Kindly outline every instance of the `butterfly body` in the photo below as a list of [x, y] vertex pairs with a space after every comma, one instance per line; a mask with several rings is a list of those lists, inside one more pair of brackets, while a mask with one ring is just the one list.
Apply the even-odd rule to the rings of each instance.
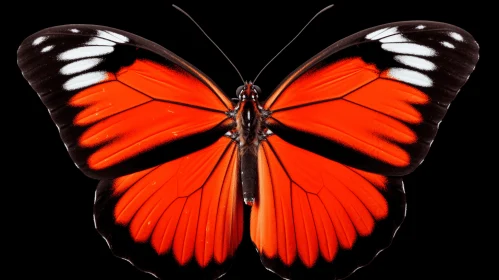
[[239, 100], [238, 104], [235, 108], [236, 128], [235, 127], [236, 138], [239, 145], [241, 170], [241, 183], [243, 190], [243, 198], [246, 205], [253, 205], [258, 184], [257, 175], [257, 161], [258, 147], [261, 140], [265, 139], [264, 116], [268, 115], [262, 111], [263, 109], [258, 99], [260, 89], [250, 82], [240, 87], [236, 91]]

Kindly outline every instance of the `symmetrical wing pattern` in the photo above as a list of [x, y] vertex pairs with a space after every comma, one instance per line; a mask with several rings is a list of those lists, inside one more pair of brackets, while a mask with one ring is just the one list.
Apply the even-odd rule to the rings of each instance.
[[[344, 278], [370, 261], [389, 244], [405, 216], [406, 206], [402, 177], [413, 171], [425, 158], [449, 106], [474, 69], [478, 59], [478, 45], [470, 34], [455, 26], [434, 22], [413, 21], [387, 24], [362, 31], [335, 43], [302, 65], [285, 79], [262, 105], [252, 103], [258, 112], [247, 111], [247, 121], [258, 115], [257, 127], [245, 133], [258, 139], [257, 172], [258, 192], [251, 214], [250, 234], [265, 266], [282, 277], [296, 279]], [[240, 119], [245, 117], [212, 81], [193, 66], [157, 44], [135, 35], [108, 27], [88, 25], [67, 25], [45, 29], [27, 38], [18, 49], [18, 64], [23, 74], [47, 108], [73, 161], [87, 176], [101, 180], [96, 192], [94, 215], [96, 227], [116, 255], [130, 261], [139, 268], [160, 278], [218, 278], [226, 272], [243, 236], [242, 172], [255, 170], [241, 170], [241, 160]]]

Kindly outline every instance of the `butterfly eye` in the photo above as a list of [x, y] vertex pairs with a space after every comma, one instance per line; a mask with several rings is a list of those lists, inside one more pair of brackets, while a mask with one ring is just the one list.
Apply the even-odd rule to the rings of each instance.
[[253, 85], [253, 90], [257, 95], [257, 96], [261, 94], [261, 90], [259, 86], [255, 85]]
[[239, 86], [236, 90], [236, 95], [239, 99], [240, 97], [240, 96], [243, 90], [244, 86]]

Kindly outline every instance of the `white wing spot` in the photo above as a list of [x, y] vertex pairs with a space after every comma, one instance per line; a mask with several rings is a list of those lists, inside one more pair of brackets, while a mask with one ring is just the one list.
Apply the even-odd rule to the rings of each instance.
[[441, 44], [446, 47], [449, 48], [453, 49], [456, 47], [451, 43], [446, 41], [442, 41]]
[[47, 36], [42, 36], [37, 38], [33, 41], [32, 45], [33, 43], [33, 47], [34, 46], [38, 45], [44, 41], [49, 37]]
[[97, 30], [97, 36], [109, 40], [119, 43], [125, 43], [129, 41], [130, 40], [126, 37], [120, 34], [110, 31], [105, 31]]
[[413, 43], [386, 43], [381, 45], [381, 47], [385, 50], [396, 53], [409, 54], [413, 55], [430, 56], [435, 56], [436, 54], [435, 50], [431, 48], [421, 45]]
[[375, 40], [379, 40], [379, 39], [388, 37], [398, 33], [399, 32], [397, 27], [392, 27], [388, 28], [384, 28], [370, 33], [365, 37], [366, 39]]
[[77, 29], [73, 29], [75, 28], [69, 30], [74, 33], [78, 33], [81, 32]]
[[449, 36], [456, 40], [461, 42], [465, 40], [464, 39], [462, 35], [458, 33], [454, 32], [449, 32], [449, 34], [448, 32]]
[[129, 38], [123, 35], [110, 31], [105, 31], [112, 35], [116, 37], [124, 43], [129, 41]]
[[107, 79], [107, 73], [104, 71], [97, 71], [95, 72], [91, 72], [79, 75], [70, 79], [66, 82], [63, 84], [63, 88], [68, 91], [78, 89], [99, 83]]
[[397, 43], [410, 42], [410, 40], [405, 37], [404, 36], [400, 34], [396, 34], [388, 37], [382, 38], [384, 39], [378, 40], [382, 43]]
[[110, 46], [114, 46], [116, 43], [112, 41], [107, 40], [102, 38], [96, 37], [94, 37], [85, 44], [87, 45], [99, 45]]
[[271, 135], [274, 133], [269, 129], [267, 129], [266, 133], [267, 135]]
[[54, 47], [54, 45], [52, 45], [44, 47], [41, 51], [43, 53], [47, 52], [53, 49]]
[[373, 37], [372, 38], [371, 40], [377, 40], [382, 38], [386, 38], [387, 37], [398, 33], [398, 28], [396, 27], [392, 27], [390, 28], [385, 30], [384, 32], [380, 33]]
[[421, 30], [425, 28], [427, 26], [421, 25], [419, 25], [414, 28], [420, 30]]
[[114, 51], [114, 48], [110, 46], [88, 46], [86, 47], [78, 47], [64, 52], [58, 55], [58, 60], [72, 60], [89, 57], [99, 56], [103, 55], [108, 54]]
[[432, 62], [426, 59], [420, 58], [415, 56], [403, 55], [396, 55], [394, 58], [396, 61], [408, 66], [422, 70], [432, 71], [436, 69], [436, 65]]
[[232, 135], [231, 131], [228, 131], [224, 134], [227, 136], [232, 136]]
[[433, 81], [426, 75], [416, 71], [403, 68], [399, 68], [395, 67], [394, 68], [390, 68], [388, 72], [388, 76], [401, 81], [415, 85], [425, 87], [430, 87], [433, 85]]
[[373, 40], [374, 37], [380, 34], [389, 28], [383, 28], [378, 30], [377, 30], [366, 35], [365, 38], [368, 39]]
[[100, 58], [88, 58], [90, 59], [85, 59], [70, 63], [66, 65], [60, 69], [60, 73], [64, 75], [69, 75], [77, 73], [82, 72], [89, 69], [94, 67], [104, 60]]

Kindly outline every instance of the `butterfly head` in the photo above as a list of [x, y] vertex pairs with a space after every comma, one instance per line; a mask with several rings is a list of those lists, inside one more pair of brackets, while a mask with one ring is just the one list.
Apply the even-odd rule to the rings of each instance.
[[245, 82], [245, 84], [241, 86], [238, 87], [236, 91], [236, 95], [240, 101], [249, 101], [247, 100], [257, 101], [258, 99], [259, 94], [261, 94], [261, 88], [256, 85], [254, 85], [251, 81], [249, 82]]

